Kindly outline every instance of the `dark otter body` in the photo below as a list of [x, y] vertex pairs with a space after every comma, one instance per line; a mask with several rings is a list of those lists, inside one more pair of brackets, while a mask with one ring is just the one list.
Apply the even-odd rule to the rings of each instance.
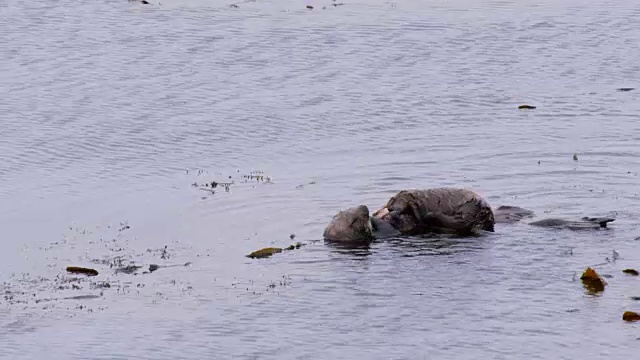
[[403, 235], [418, 235], [428, 233], [452, 233], [462, 235], [470, 235], [475, 234], [482, 230], [494, 232], [494, 214], [489, 204], [482, 197], [470, 190], [454, 188], [435, 188], [424, 190], [404, 190], [399, 192], [388, 201], [385, 207], [375, 212], [372, 216], [389, 224]]
[[453, 188], [437, 188], [424, 190], [405, 190], [401, 191], [391, 198], [384, 207], [370, 216], [368, 208], [364, 205], [343, 210], [334, 216], [324, 231], [324, 240], [338, 242], [361, 242], [368, 243], [375, 239], [403, 235], [419, 235], [429, 233], [444, 233], [462, 235], [473, 235], [483, 230], [493, 232], [495, 223], [492, 209], [482, 197], [470, 190]]

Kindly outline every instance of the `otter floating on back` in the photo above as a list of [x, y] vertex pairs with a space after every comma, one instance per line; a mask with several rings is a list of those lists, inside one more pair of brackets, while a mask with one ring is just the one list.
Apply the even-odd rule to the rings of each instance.
[[[533, 211], [515, 206], [500, 206], [494, 211], [486, 200], [476, 193], [468, 189], [443, 187], [423, 190], [403, 190], [391, 197], [384, 207], [370, 214], [367, 206], [362, 205], [341, 211], [333, 217], [325, 229], [323, 236], [326, 241], [368, 243], [378, 238], [406, 235], [421, 235], [429, 233], [452, 234], [463, 236], [479, 235], [484, 231], [493, 232], [495, 223], [514, 223], [534, 215]], [[545, 227], [564, 228], [575, 230], [601, 228], [607, 227], [607, 223], [616, 220], [611, 218], [594, 218], [584, 217], [576, 221], [550, 218], [533, 222], [529, 225]]]

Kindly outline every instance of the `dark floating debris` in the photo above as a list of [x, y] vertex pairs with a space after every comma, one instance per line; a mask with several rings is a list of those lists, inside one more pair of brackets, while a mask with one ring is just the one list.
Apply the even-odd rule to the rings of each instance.
[[258, 182], [270, 182], [271, 180], [269, 176], [265, 176], [263, 171], [252, 171], [247, 175], [243, 175], [242, 178], [246, 180], [255, 180]]
[[583, 273], [580, 279], [581, 279], [583, 284], [586, 289], [593, 293], [598, 293], [604, 291], [605, 287], [607, 284], [605, 280], [592, 268], [588, 267]]
[[119, 230], [117, 231], [121, 232], [125, 230], [127, 230], [131, 228], [126, 222], [124, 222], [120, 224], [121, 226]]
[[638, 313], [631, 311], [625, 311], [623, 314], [622, 319], [629, 322], [636, 321], [640, 320], [640, 316]]
[[573, 154], [573, 159], [574, 161], [578, 161], [578, 157], [576, 153]]
[[[210, 193], [212, 196], [217, 192], [213, 189], [218, 189], [223, 188], [226, 192], [230, 192], [231, 186], [236, 184], [236, 180], [231, 175], [225, 177], [223, 181], [218, 181], [214, 180], [205, 182], [193, 182], [191, 186]], [[254, 181], [260, 183], [272, 183], [271, 178], [265, 175], [263, 171], [251, 171], [248, 175], [246, 174], [241, 176], [242, 181], [239, 182], [244, 183], [248, 183]], [[197, 175], [205, 174], [200, 169]], [[238, 169], [237, 172], [241, 172]], [[187, 169], [187, 174], [189, 173]]]
[[631, 296], [630, 299], [636, 301], [640, 301], [640, 296]]
[[66, 268], [66, 272], [77, 274], [82, 274], [90, 276], [96, 276], [98, 275], [98, 271], [90, 268], [79, 267], [71, 266], [70, 266]]
[[635, 89], [636, 88], [630, 88], [622, 87], [624, 88], [619, 88], [616, 90], [623, 92], [631, 91]]
[[62, 299], [75, 300], [83, 300], [101, 298], [101, 296], [99, 295], [76, 295], [78, 296], [73, 296], [65, 297]]
[[528, 105], [522, 105], [518, 106], [518, 109], [536, 109], [536, 106]]
[[313, 6], [309, 5], [307, 5], [306, 8], [310, 10], [314, 9], [313, 8]]
[[154, 264], [150, 264], [152, 265], [149, 265], [149, 271], [150, 273], [155, 271], [159, 269], [159, 265]]
[[640, 274], [637, 270], [629, 268], [627, 269], [625, 269], [622, 271], [623, 273], [631, 275], [636, 276], [640, 275]]
[[111, 286], [109, 282], [101, 282], [97, 283], [91, 283], [90, 286], [95, 289], [100, 289], [111, 288]]
[[121, 267], [116, 269], [116, 273], [120, 273], [131, 274], [135, 273], [136, 271], [142, 267], [142, 266], [133, 265], [129, 265], [127, 266]]

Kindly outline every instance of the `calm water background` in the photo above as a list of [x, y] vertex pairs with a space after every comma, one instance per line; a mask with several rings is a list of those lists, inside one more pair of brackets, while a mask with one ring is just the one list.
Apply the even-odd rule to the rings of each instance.
[[[339, 8], [318, 0], [307, 1], [317, 8], [308, 12], [303, 1], [255, 1], [231, 9], [225, 1], [165, 0], [158, 6], [111, 0], [96, 1], [4, 0], [0, 3], [0, 223], [2, 241], [0, 281], [23, 302], [0, 301], [0, 357], [11, 359], [198, 359], [202, 358], [273, 359], [522, 359], [633, 358], [640, 347], [640, 327], [621, 321], [623, 310], [639, 310], [640, 280], [620, 273], [625, 267], [640, 267], [638, 241], [640, 147], [639, 91], [617, 92], [616, 88], [640, 86], [640, 4], [636, 1], [408, 1], [348, 1]], [[496, 234], [473, 240], [411, 239], [377, 242], [369, 250], [340, 250], [316, 241], [332, 215], [340, 209], [362, 203], [376, 209], [401, 188], [461, 185], [478, 191], [494, 205], [515, 204], [535, 210], [538, 217], [618, 214], [611, 230], [585, 233], [533, 229], [525, 224], [499, 227]], [[52, 283], [71, 264], [97, 267], [102, 279], [124, 287], [105, 289], [100, 299], [60, 301]], [[118, 274], [89, 260], [125, 253], [140, 264], [193, 264], [140, 275]], [[587, 266], [601, 263], [595, 269], [613, 276], [602, 296], [589, 296], [573, 277]], [[267, 246], [287, 246], [295, 241], [306, 243], [303, 248], [258, 261], [245, 258], [246, 253]], [[236, 183], [229, 192], [205, 193], [190, 184], [232, 176]], [[255, 170], [265, 171], [272, 183], [242, 183], [241, 176]], [[70, 295], [98, 294], [84, 284]], [[166, 246], [171, 257], [163, 260], [155, 250]], [[535, 111], [516, 110], [524, 103], [539, 106]], [[132, 227], [119, 233], [122, 221]]]

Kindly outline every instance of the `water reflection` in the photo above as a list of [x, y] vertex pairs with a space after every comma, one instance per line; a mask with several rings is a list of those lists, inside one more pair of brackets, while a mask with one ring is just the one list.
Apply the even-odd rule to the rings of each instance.
[[371, 244], [356, 242], [347, 242], [329, 241], [325, 241], [325, 244], [330, 251], [334, 254], [338, 254], [347, 256], [360, 257], [365, 257], [375, 253], [371, 251]]
[[487, 241], [487, 235], [482, 235], [470, 237], [464, 237], [452, 235], [447, 235], [436, 234], [417, 237], [391, 238], [383, 244], [388, 250], [393, 250], [395, 254], [404, 257], [437, 256], [446, 256], [469, 252], [478, 251], [484, 249], [483, 242]]

